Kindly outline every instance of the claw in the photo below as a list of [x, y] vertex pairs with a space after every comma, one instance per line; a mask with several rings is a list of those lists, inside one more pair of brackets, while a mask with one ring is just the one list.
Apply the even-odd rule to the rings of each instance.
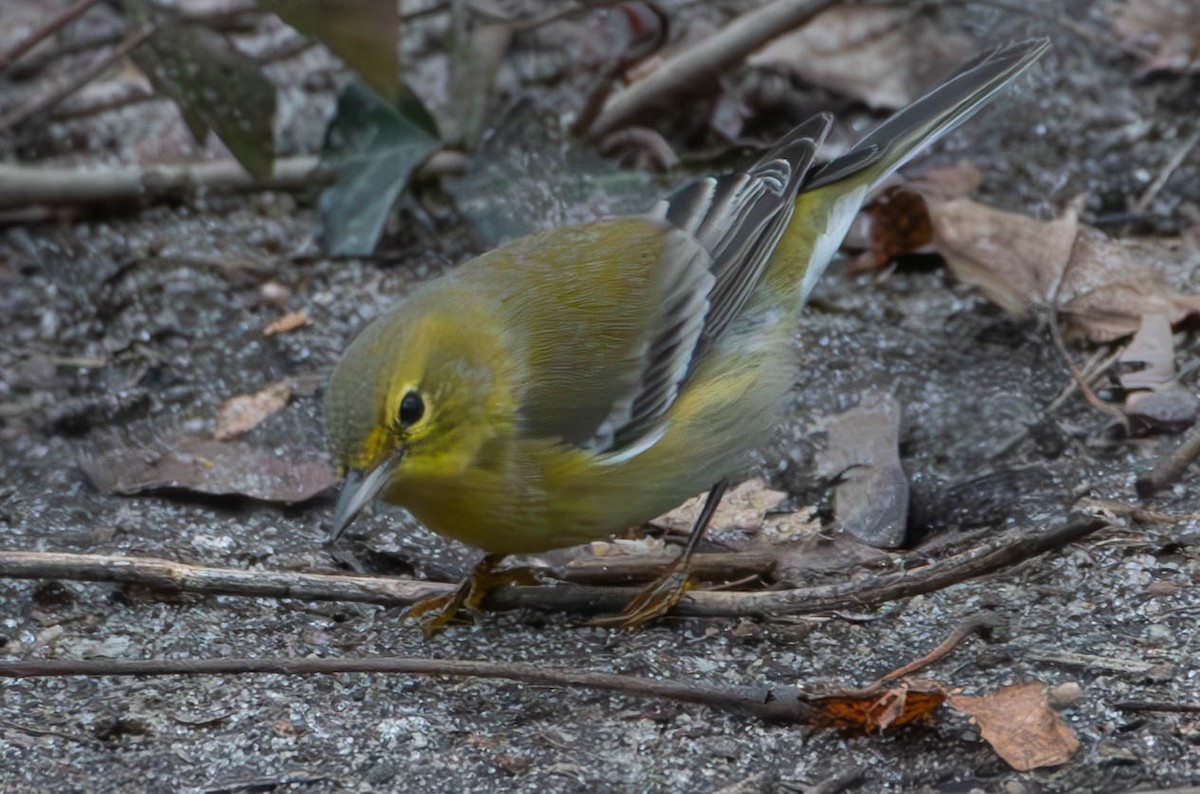
[[422, 599], [410, 607], [402, 615], [402, 620], [416, 619], [427, 616], [417, 622], [427, 640], [442, 632], [456, 617], [459, 611], [464, 609], [473, 614], [478, 613], [489, 593], [504, 586], [515, 585], [535, 585], [540, 582], [535, 572], [528, 568], [512, 568], [500, 571], [495, 570], [505, 555], [491, 554], [485, 556], [453, 593]]
[[619, 615], [592, 619], [590, 625], [613, 626], [632, 630], [642, 625], [665, 615], [676, 606], [685, 594], [695, 586], [695, 580], [687, 574], [685, 561], [677, 561], [661, 576], [641, 591], [635, 598], [630, 601]]
[[592, 619], [591, 625], [613, 626], [633, 629], [668, 613], [695, 584], [689, 573], [690, 561], [700, 541], [704, 535], [728, 486], [728, 479], [721, 479], [710, 489], [700, 514], [694, 524], [682, 553], [664, 572], [660, 577], [645, 588], [627, 605], [619, 616]]

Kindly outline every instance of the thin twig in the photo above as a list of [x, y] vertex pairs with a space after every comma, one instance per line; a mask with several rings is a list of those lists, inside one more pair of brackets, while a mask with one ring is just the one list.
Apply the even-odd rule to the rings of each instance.
[[1090, 384], [1088, 376], [1077, 367], [1072, 358], [1061, 332], [1057, 309], [1053, 308], [1049, 321], [1049, 329], [1053, 343], [1081, 394], [1092, 407], [1101, 412], [1110, 415], [1124, 423], [1128, 424], [1128, 417], [1118, 408], [1105, 402], [1095, 393]]
[[445, 660], [410, 657], [342, 658], [318, 659], [303, 657], [274, 659], [256, 658], [88, 660], [35, 660], [0, 662], [0, 678], [103, 676], [236, 675], [249, 674], [302, 675], [352, 673], [457, 676], [510, 680], [542, 686], [581, 687], [616, 692], [633, 696], [697, 704], [750, 715], [769, 721], [809, 723], [814, 711], [808, 693], [797, 687], [749, 686], [721, 686], [692, 682], [682, 683], [665, 680], [551, 667], [530, 663], [502, 663], [468, 660]]
[[8, 76], [13, 80], [25, 80], [53, 63], [59, 63], [67, 57], [105, 47], [118, 45], [123, 39], [124, 31], [105, 31], [62, 42], [38, 50], [12, 65], [8, 71]]
[[0, 53], [0, 73], [4, 72], [9, 66], [46, 38], [58, 32], [79, 17], [94, 5], [98, 0], [79, 0], [75, 4], [66, 9], [36, 30], [5, 53]]
[[[38, 552], [0, 551], [0, 577], [114, 582], [144, 586], [170, 592], [361, 602], [392, 606], [404, 606], [454, 590], [453, 584], [392, 578], [294, 572], [250, 571], [199, 566], [153, 558]], [[722, 591], [690, 591], [676, 607], [674, 613], [689, 616], [769, 616], [809, 614], [877, 606], [896, 599], [932, 592], [1006, 567], [1080, 539], [1108, 525], [1102, 520], [1090, 517], [1078, 519], [1046, 531], [1009, 532], [962, 552], [911, 570], [859, 577], [834, 584], [789, 590], [750, 592]], [[497, 610], [525, 608], [547, 611], [593, 614], [619, 611], [639, 590], [631, 587], [604, 587], [557, 584], [533, 587], [506, 587], [490, 593], [484, 607]]]
[[1050, 529], [1018, 531], [985, 541], [967, 550], [922, 567], [891, 573], [860, 577], [837, 584], [781, 591], [757, 592], [692, 592], [681, 601], [675, 612], [686, 615], [740, 616], [751, 615], [811, 614], [843, 609], [858, 609], [877, 606], [895, 600], [932, 592], [1006, 568], [1081, 539], [1108, 525], [1104, 520], [1085, 516]]
[[[409, 657], [331, 658], [294, 657], [277, 659], [254, 658], [78, 660], [38, 659], [0, 662], [0, 678], [267, 674], [284, 675], [324, 675], [342, 673], [395, 674], [453, 676], [512, 680], [534, 685], [598, 689], [636, 697], [665, 699], [745, 714], [767, 721], [812, 724], [822, 717], [825, 705], [832, 700], [876, 694], [899, 675], [888, 675], [863, 689], [833, 689], [825, 682], [811, 686], [733, 685], [723, 686], [692, 681], [684, 683], [617, 674], [548, 667], [541, 664]], [[932, 652], [902, 669], [914, 669], [943, 656], [969, 632], [979, 629], [978, 620], [963, 625]]]
[[1200, 127], [1187, 138], [1163, 167], [1153, 181], [1134, 203], [1132, 209], [1135, 214], [1143, 214], [1149, 205], [1154, 199], [1171, 176], [1179, 167], [1191, 151], [1200, 141]]
[[[105, 47], [119, 44], [124, 39], [124, 31], [111, 30], [85, 36], [36, 51], [11, 67], [10, 74], [14, 79], [25, 79], [52, 63], [56, 63], [69, 56]], [[172, 18], [176, 21], [203, 25], [219, 32], [232, 33], [244, 33], [253, 31], [253, 23], [248, 21], [252, 15], [260, 13], [255, 7], [251, 6], [243, 9], [216, 10], [212, 13], [194, 12], [178, 9], [172, 12]]]
[[1183, 473], [1193, 461], [1200, 457], [1200, 424], [1190, 429], [1176, 450], [1156, 464], [1150, 473], [1138, 478], [1135, 484], [1137, 495], [1143, 499], [1149, 498], [1159, 491], [1173, 484]]
[[0, 118], [0, 130], [10, 129], [48, 111], [123, 59], [158, 30], [158, 25], [150, 24], [127, 36], [123, 43], [112, 52], [46, 94]]
[[1093, 670], [1139, 675], [1147, 674], [1164, 664], [1140, 660], [1076, 653], [1056, 649], [1046, 650], [1031, 648], [1021, 652], [1022, 658], [1029, 661], [1083, 668]]
[[1161, 701], [1150, 701], [1130, 700], [1115, 703], [1114, 707], [1123, 711], [1148, 712], [1200, 713], [1200, 703], [1181, 703]]
[[785, 785], [787, 791], [796, 791], [805, 794], [838, 794], [866, 780], [866, 767], [852, 765], [835, 773], [813, 786], [793, 787]]
[[1082, 499], [1074, 505], [1078, 508], [1103, 510], [1114, 515], [1127, 517], [1138, 524], [1154, 524], [1173, 525], [1185, 523], [1200, 522], [1200, 513], [1183, 513], [1179, 514], [1153, 510], [1135, 505], [1112, 501], [1095, 499]]
[[[325, 184], [333, 179], [332, 173], [322, 168], [317, 157], [296, 157], [275, 160], [273, 174], [267, 179], [254, 178], [233, 160], [226, 160], [181, 164], [115, 166], [89, 169], [0, 164], [0, 209], [38, 205], [102, 204], [113, 201], [143, 201], [200, 189], [217, 192], [272, 189], [295, 190]], [[459, 173], [465, 168], [466, 156], [459, 152], [444, 150], [434, 154], [417, 172], [415, 178], [427, 178]]]
[[692, 95], [707, 90], [723, 72], [766, 42], [806, 22], [822, 11], [836, 4], [840, 0], [776, 0], [768, 5], [737, 18], [711, 36], [666, 61], [649, 76], [610, 98], [587, 132], [588, 136], [599, 137], [615, 129], [635, 122], [645, 113], [683, 95]]
[[900, 679], [935, 663], [951, 653], [965, 638], [973, 634], [984, 634], [991, 631], [996, 626], [996, 619], [990, 616], [983, 616], [965, 622], [959, 626], [941, 643], [935, 648], [923, 656], [886, 674], [879, 679], [877, 683], [881, 685]]
[[[1081, 373], [1084, 381], [1090, 385], [1096, 382], [1098, 378], [1110, 370], [1119, 360], [1125, 350], [1125, 346], [1119, 346], [1105, 357], [1103, 350], [1097, 350], [1092, 360], [1086, 363]], [[1078, 389], [1078, 382], [1073, 379], [1070, 383], [1066, 385], [1057, 397], [1048, 404], [1044, 410], [1044, 414], [1048, 415], [1058, 410]]]
[[319, 169], [317, 157], [297, 157], [276, 160], [272, 177], [261, 180], [250, 175], [233, 159], [187, 164], [169, 164], [150, 166], [119, 166], [90, 169], [0, 164], [0, 209], [33, 205], [62, 205], [103, 204], [114, 201], [146, 200], [201, 189], [218, 192], [231, 192], [250, 189], [298, 189], [328, 182], [331, 175]]

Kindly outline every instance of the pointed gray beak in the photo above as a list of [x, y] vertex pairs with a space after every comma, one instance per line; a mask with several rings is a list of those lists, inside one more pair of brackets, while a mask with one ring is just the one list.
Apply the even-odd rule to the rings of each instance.
[[403, 453], [401, 452], [391, 456], [375, 468], [368, 472], [353, 470], [347, 473], [337, 501], [330, 536], [326, 544], [334, 543], [362, 510], [373, 501], [389, 480], [390, 476]]

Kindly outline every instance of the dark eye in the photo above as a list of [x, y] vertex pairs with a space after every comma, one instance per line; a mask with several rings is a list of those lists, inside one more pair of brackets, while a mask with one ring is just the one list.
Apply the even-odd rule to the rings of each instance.
[[406, 427], [413, 425], [421, 419], [425, 412], [425, 405], [423, 400], [417, 392], [413, 391], [408, 391], [403, 398], [399, 406], [398, 419], [401, 426]]

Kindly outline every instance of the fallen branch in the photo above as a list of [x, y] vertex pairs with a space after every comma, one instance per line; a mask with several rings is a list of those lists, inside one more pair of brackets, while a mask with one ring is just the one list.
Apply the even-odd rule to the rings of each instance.
[[[251, 571], [191, 565], [162, 559], [65, 553], [0, 551], [0, 577], [114, 582], [173, 592], [356, 602], [405, 607], [425, 598], [449, 593], [457, 585], [408, 579], [274, 571]], [[691, 616], [762, 616], [808, 614], [876, 606], [890, 601], [930, 592], [995, 571], [1082, 538], [1107, 525], [1102, 519], [1082, 518], [1043, 532], [1010, 532], [962, 552], [910, 570], [854, 578], [831, 585], [759, 592], [691, 591], [675, 609], [676, 614]], [[559, 583], [543, 586], [502, 588], [490, 594], [484, 605], [493, 610], [529, 609], [589, 614], [618, 612], [638, 592], [638, 588], [586, 586]]]
[[814, 713], [808, 703], [812, 697], [799, 687], [735, 686], [725, 687], [694, 682], [681, 683], [658, 679], [548, 667], [540, 664], [428, 659], [413, 657], [381, 657], [377, 658], [342, 659], [287, 658], [277, 659], [245, 658], [208, 659], [62, 660], [34, 660], [0, 663], [0, 677], [129, 676], [252, 674], [301, 675], [349, 673], [440, 675], [512, 680], [542, 686], [579, 687], [618, 692], [629, 695], [705, 705], [715, 708], [748, 714], [769, 721], [810, 723]]
[[693, 95], [707, 91], [723, 73], [766, 42], [806, 22], [825, 9], [837, 4], [838, 0], [778, 0], [766, 6], [738, 17], [713, 35], [666, 61], [647, 77], [610, 98], [587, 130], [588, 135], [597, 137], [634, 122], [648, 112], [684, 95]]
[[91, 8], [98, 0], [80, 0], [48, 21], [4, 53], [0, 53], [0, 72], [6, 70], [9, 66], [47, 38], [60, 31]]
[[1200, 703], [1183, 703], [1163, 701], [1128, 700], [1113, 704], [1116, 709], [1124, 711], [1147, 712], [1200, 713]]
[[677, 613], [689, 615], [727, 616], [805, 614], [877, 606], [890, 601], [936, 591], [967, 580], [992, 573], [1078, 540], [1108, 525], [1106, 521], [1093, 517], [1079, 518], [1046, 531], [1014, 531], [922, 567], [854, 579], [836, 584], [782, 591], [754, 592], [694, 592], [685, 597], [676, 609]]
[[33, 205], [59, 205], [102, 204], [114, 201], [150, 200], [200, 189], [218, 192], [233, 192], [250, 189], [296, 189], [320, 184], [332, 176], [319, 170], [317, 157], [296, 157], [277, 160], [271, 177], [261, 181], [247, 173], [235, 160], [224, 160], [186, 164], [171, 164], [148, 166], [135, 165], [97, 168], [26, 166], [0, 163], [0, 209]]
[[[333, 173], [320, 167], [318, 158], [301, 156], [276, 160], [272, 176], [257, 180], [233, 160], [180, 164], [116, 166], [91, 169], [0, 164], [0, 209], [40, 205], [102, 204], [113, 201], [142, 201], [201, 190], [213, 192], [234, 192], [250, 190], [296, 190], [323, 185], [333, 180]], [[466, 156], [458, 152], [444, 150], [434, 154], [417, 173], [417, 178], [458, 173], [465, 168]]]
[[849, 698], [862, 699], [882, 695], [887, 684], [945, 656], [966, 637], [987, 625], [987, 621], [973, 620], [959, 627], [935, 651], [859, 689], [838, 689], [825, 682], [811, 686], [735, 685], [725, 686], [693, 682], [684, 683], [617, 674], [548, 667], [531, 663], [397, 657], [313, 659], [309, 657], [267, 658], [29, 660], [0, 662], [0, 678], [201, 675], [230, 675], [253, 674], [299, 675], [350, 673], [438, 675], [510, 680], [541, 686], [580, 687], [700, 705], [753, 716], [766, 721], [811, 724], [829, 724], [825, 710], [831, 701]]
[[1176, 449], [1166, 457], [1160, 460], [1149, 473], [1137, 478], [1135, 485], [1136, 492], [1141, 499], [1149, 498], [1159, 491], [1173, 485], [1190, 465], [1200, 456], [1200, 424], [1190, 429]]
[[90, 66], [29, 103], [12, 111], [0, 118], [0, 130], [7, 130], [20, 125], [48, 111], [125, 58], [159, 29], [157, 25], [148, 25], [127, 35], [121, 44], [109, 54], [94, 61]]
[[1200, 142], [1200, 128], [1185, 140], [1163, 167], [1153, 181], [1133, 204], [1132, 211], [1137, 214], [1141, 214], [1145, 212], [1166, 183], [1182, 164], [1190, 153]]

